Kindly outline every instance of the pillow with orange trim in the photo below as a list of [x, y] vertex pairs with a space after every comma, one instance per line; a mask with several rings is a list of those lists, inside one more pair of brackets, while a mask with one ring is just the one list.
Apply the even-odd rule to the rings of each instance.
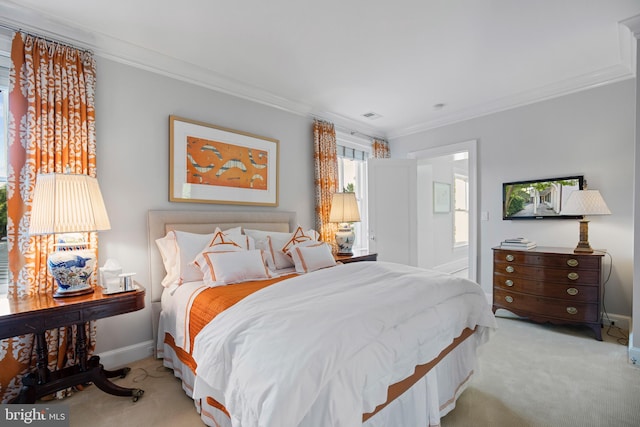
[[264, 264], [261, 251], [254, 248], [254, 250], [207, 252], [203, 252], [203, 260], [200, 266], [203, 276], [203, 281], [207, 287], [214, 287], [254, 280], [262, 280], [274, 277]]
[[[167, 273], [161, 284], [165, 287], [169, 287], [175, 284], [181, 284], [185, 282], [202, 280], [202, 274], [200, 270], [191, 264], [194, 259], [203, 249], [209, 246], [216, 233], [201, 234], [182, 231], [169, 231], [164, 237], [155, 240], [161, 255], [165, 269]], [[241, 229], [239, 226], [222, 232], [225, 234], [240, 235]], [[217, 227], [215, 231], [220, 231]]]
[[293, 246], [288, 253], [293, 259], [297, 273], [308, 273], [320, 269], [334, 266], [337, 264], [332, 254], [332, 247], [326, 243], [314, 241], [307, 241]]

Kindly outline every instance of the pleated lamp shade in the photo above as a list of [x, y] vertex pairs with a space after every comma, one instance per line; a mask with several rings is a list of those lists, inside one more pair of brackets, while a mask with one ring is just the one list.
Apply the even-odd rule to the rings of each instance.
[[33, 235], [68, 233], [99, 231], [110, 229], [110, 224], [97, 179], [86, 175], [51, 173], [49, 174], [38, 174], [33, 196], [29, 233]]
[[329, 221], [338, 223], [353, 222], [360, 222], [360, 216], [355, 193], [349, 192], [344, 192], [342, 193], [334, 193], [333, 195]]

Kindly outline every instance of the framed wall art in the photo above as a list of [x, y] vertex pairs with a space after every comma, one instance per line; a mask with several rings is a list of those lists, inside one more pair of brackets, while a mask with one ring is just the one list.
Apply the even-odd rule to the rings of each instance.
[[450, 184], [438, 182], [433, 181], [433, 209], [434, 213], [446, 213], [450, 212], [451, 204], [451, 188]]
[[170, 120], [170, 201], [177, 202], [232, 204], [274, 206], [278, 206], [278, 155], [279, 141], [274, 139], [178, 117], [171, 115]]

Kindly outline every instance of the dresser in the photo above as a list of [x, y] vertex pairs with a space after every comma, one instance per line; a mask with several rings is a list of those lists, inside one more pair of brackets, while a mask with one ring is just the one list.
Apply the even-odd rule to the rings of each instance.
[[536, 322], [549, 322], [555, 324], [582, 324], [590, 327], [594, 332], [597, 340], [602, 340], [600, 315], [601, 309], [602, 269], [603, 252], [596, 251], [591, 254], [575, 254], [573, 248], [539, 247], [529, 250], [514, 250], [497, 247], [493, 249], [494, 255], [493, 294], [493, 312], [499, 309], [505, 309], [519, 316], [525, 317]]

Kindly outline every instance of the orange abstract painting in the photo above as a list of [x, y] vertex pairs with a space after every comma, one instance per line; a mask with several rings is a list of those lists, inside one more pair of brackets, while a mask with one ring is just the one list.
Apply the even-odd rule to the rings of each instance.
[[256, 190], [267, 190], [268, 166], [268, 155], [267, 151], [189, 136], [187, 136], [186, 158], [187, 172], [186, 183], [241, 188]]

